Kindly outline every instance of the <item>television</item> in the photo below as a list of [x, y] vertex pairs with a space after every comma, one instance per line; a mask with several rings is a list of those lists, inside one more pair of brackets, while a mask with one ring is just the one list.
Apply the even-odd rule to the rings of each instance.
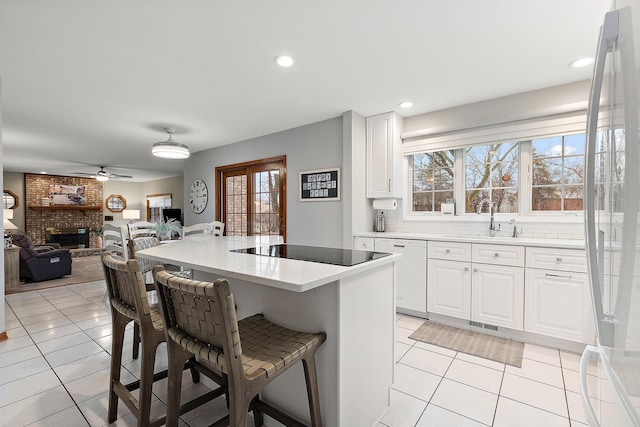
[[162, 210], [162, 214], [165, 221], [169, 219], [174, 219], [178, 221], [182, 225], [184, 225], [182, 217], [182, 210], [179, 208], [165, 208]]

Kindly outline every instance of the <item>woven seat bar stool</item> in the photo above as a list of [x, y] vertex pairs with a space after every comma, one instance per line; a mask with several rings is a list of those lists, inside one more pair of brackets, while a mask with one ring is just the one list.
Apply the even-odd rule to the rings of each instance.
[[[164, 424], [166, 416], [162, 415], [150, 421], [150, 414], [153, 382], [167, 377], [167, 370], [154, 374], [156, 351], [159, 344], [165, 341], [165, 334], [163, 317], [157, 304], [149, 304], [146, 294], [146, 290], [137, 260], [122, 261], [113, 257], [111, 253], [104, 251], [102, 255], [102, 261], [112, 315], [112, 350], [109, 391], [108, 422], [113, 423], [117, 417], [117, 406], [120, 398], [137, 419], [137, 426], [158, 426]], [[126, 325], [132, 321], [139, 325], [142, 346], [140, 380], [125, 385], [120, 381], [123, 346]], [[181, 406], [179, 412], [183, 413], [224, 394], [226, 390], [223, 386], [200, 396]], [[180, 371], [187, 368], [191, 369], [192, 377], [201, 372], [218, 384], [223, 384], [223, 378], [205, 366], [200, 364], [193, 358], [185, 363]], [[139, 396], [137, 400], [130, 392], [139, 388]]]
[[326, 339], [326, 333], [307, 333], [288, 329], [267, 320], [260, 314], [237, 321], [234, 301], [227, 279], [219, 279], [212, 283], [179, 278], [166, 273], [162, 267], [155, 267], [153, 273], [157, 288], [159, 301], [165, 321], [169, 364], [169, 378], [167, 410], [167, 426], [176, 427], [178, 422], [177, 408], [180, 396], [182, 374], [180, 367], [194, 354], [200, 360], [211, 365], [214, 370], [222, 373], [228, 388], [229, 425], [233, 427], [245, 427], [249, 411], [253, 411], [255, 426], [262, 425], [263, 413], [288, 426], [305, 426], [302, 423], [260, 399], [259, 394], [263, 388], [284, 372], [299, 362], [303, 363], [312, 427], [322, 427], [315, 359], [316, 350]]
[[[128, 247], [128, 259], [137, 259], [139, 266], [145, 285], [147, 292], [155, 291], [155, 287], [151, 274], [153, 267], [163, 264], [149, 259], [140, 258], [136, 256], [137, 251], [146, 249], [157, 246], [161, 243], [158, 238], [154, 236], [148, 236], [129, 239], [127, 243]], [[134, 326], [133, 358], [137, 360], [139, 353], [139, 343], [140, 341], [139, 326], [136, 322]], [[181, 276], [181, 277], [190, 278], [190, 270], [176, 270], [170, 272], [173, 274]], [[194, 376], [194, 381], [198, 381], [197, 380]]]

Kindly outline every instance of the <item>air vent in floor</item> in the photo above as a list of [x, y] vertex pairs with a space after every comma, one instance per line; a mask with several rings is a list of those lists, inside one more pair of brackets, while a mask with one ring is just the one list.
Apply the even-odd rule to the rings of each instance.
[[474, 321], [469, 321], [469, 325], [472, 326], [487, 329], [495, 331], [498, 331], [498, 326], [489, 324], [485, 324], [480, 322]]

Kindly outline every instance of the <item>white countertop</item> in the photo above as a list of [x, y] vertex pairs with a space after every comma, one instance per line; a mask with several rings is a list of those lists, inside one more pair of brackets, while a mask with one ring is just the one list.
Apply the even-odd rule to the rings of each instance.
[[449, 235], [407, 232], [366, 232], [364, 233], [356, 233], [355, 236], [359, 237], [390, 238], [416, 240], [447, 241], [492, 244], [512, 245], [536, 247], [560, 248], [571, 249], [585, 249], [585, 242], [581, 240], [546, 239], [530, 238], [495, 237], [483, 236], [461, 235]]
[[281, 236], [222, 237], [202, 236], [191, 236], [184, 239], [137, 252], [137, 256], [223, 276], [230, 279], [235, 278], [297, 292], [303, 292], [395, 261], [401, 256], [395, 254], [348, 267], [312, 262], [232, 252], [229, 250], [284, 243]]

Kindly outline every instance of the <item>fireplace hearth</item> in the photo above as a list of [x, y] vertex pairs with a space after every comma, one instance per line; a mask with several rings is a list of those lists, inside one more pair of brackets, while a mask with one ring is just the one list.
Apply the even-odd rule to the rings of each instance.
[[45, 235], [46, 243], [57, 243], [63, 248], [67, 248], [71, 249], [78, 248], [86, 248], [90, 247], [89, 238], [89, 228], [82, 228], [70, 227], [64, 228], [48, 227], [45, 231]]

